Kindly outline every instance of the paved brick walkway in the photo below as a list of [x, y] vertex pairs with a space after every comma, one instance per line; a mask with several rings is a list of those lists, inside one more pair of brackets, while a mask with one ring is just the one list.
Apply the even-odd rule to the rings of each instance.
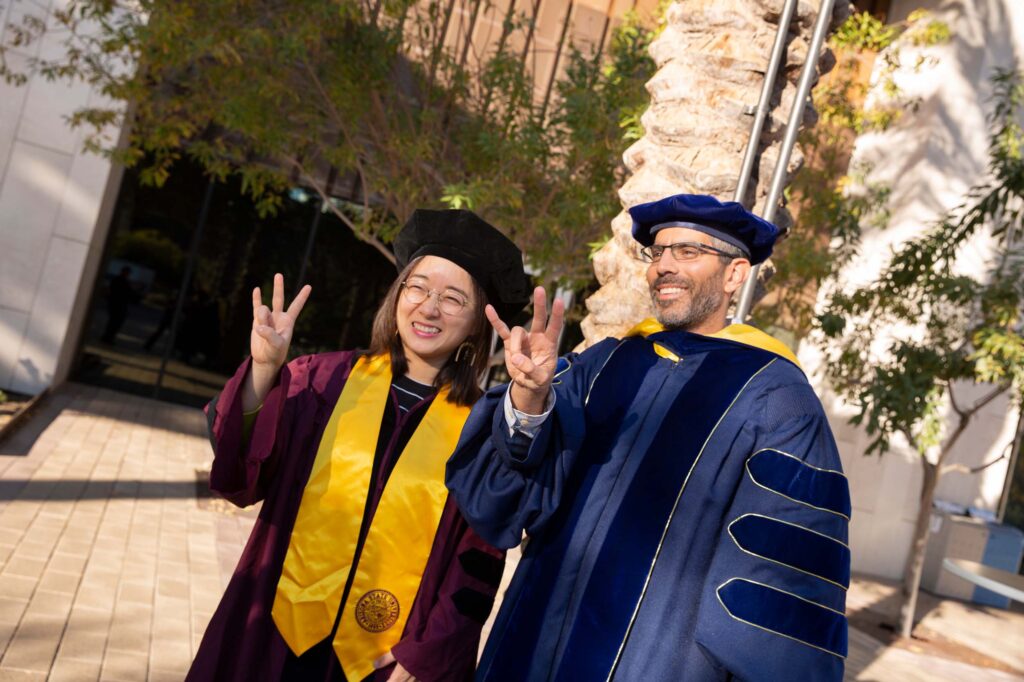
[[197, 411], [95, 388], [73, 385], [64, 387], [26, 427], [0, 446], [0, 662], [0, 680], [182, 680], [251, 524], [251, 515], [226, 514], [210, 504], [197, 505], [196, 470], [207, 466], [210, 455], [203, 416]]
[[[197, 473], [207, 469], [211, 456], [201, 412], [98, 388], [73, 384], [61, 388], [17, 433], [0, 445], [0, 681], [182, 680], [248, 535], [256, 511], [241, 511], [205, 496]], [[880, 645], [878, 641], [852, 629], [847, 679], [888, 681], [939, 680], [1004, 681], [1021, 677]], [[1006, 637], [1006, 628], [1021, 627], [1024, 616], [944, 604], [956, 606], [947, 619], [997, 648], [988, 652], [1016, 667], [1018, 658]], [[880, 599], [888, 587], [859, 580], [850, 589], [851, 608]], [[1005, 656], [999, 656], [1000, 641], [1008, 641]]]

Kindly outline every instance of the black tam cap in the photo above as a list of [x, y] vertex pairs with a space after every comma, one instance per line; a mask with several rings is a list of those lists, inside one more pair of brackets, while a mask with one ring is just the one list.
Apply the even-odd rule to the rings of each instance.
[[489, 302], [503, 319], [508, 319], [522, 310], [530, 300], [531, 283], [524, 270], [522, 253], [516, 245], [494, 227], [469, 210], [438, 210], [416, 209], [394, 242], [394, 251], [400, 270], [415, 258], [431, 255], [450, 260], [469, 272], [485, 292]]

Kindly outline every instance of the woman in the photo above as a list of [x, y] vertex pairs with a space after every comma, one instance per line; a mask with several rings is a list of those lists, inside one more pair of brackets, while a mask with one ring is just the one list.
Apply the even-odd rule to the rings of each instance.
[[263, 305], [259, 289], [253, 291], [252, 354], [207, 409], [215, 454], [210, 487], [241, 507], [263, 500], [261, 512], [231, 582], [208, 627], [187, 679], [199, 680], [367, 680], [396, 682], [471, 679], [481, 627], [489, 612], [503, 565], [503, 554], [482, 541], [466, 524], [443, 487], [444, 468], [473, 402], [480, 396], [479, 381], [487, 365], [489, 330], [483, 311], [488, 302], [506, 316], [522, 309], [529, 294], [520, 251], [499, 232], [469, 211], [417, 211], [394, 242], [401, 273], [378, 310], [369, 352], [344, 351], [301, 357], [284, 365], [295, 322], [311, 291], [307, 285], [285, 311], [283, 277], [275, 275], [272, 309]]

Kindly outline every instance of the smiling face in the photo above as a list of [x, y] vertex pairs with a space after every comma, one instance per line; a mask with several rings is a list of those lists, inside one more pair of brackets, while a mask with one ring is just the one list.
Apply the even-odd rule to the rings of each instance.
[[[406, 284], [421, 287], [432, 292], [421, 303], [415, 304], [408, 301], [404, 291], [399, 294], [396, 306], [396, 316], [398, 333], [412, 371], [421, 363], [436, 369], [444, 365], [461, 343], [467, 339], [472, 332], [477, 317], [476, 309], [481, 303], [473, 299], [475, 287], [471, 275], [465, 270], [451, 261], [435, 256], [424, 256], [414, 267], [406, 279]], [[442, 297], [451, 295], [469, 303], [457, 315], [442, 311], [438, 294]]]
[[[724, 327], [729, 302], [733, 293], [741, 287], [749, 270], [749, 261], [743, 258], [727, 261], [713, 254], [703, 253], [694, 260], [681, 262], [674, 259], [670, 249], [666, 250], [661, 259], [650, 264], [647, 273], [651, 297], [657, 318], [666, 328], [679, 329], [696, 333], [714, 333]], [[710, 245], [711, 239], [707, 234], [689, 228], [671, 227], [657, 231], [654, 243], [666, 246], [682, 242], [694, 242]]]

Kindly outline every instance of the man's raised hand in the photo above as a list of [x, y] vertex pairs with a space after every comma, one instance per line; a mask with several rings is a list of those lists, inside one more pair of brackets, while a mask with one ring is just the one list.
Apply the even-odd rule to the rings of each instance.
[[255, 287], [252, 293], [253, 321], [251, 336], [251, 353], [254, 364], [269, 368], [276, 372], [286, 360], [296, 321], [311, 292], [311, 287], [307, 285], [303, 287], [286, 310], [284, 304], [284, 282], [282, 274], [275, 274], [272, 301], [272, 307], [268, 308], [263, 302], [260, 287]]
[[553, 302], [550, 320], [547, 315], [546, 293], [542, 287], [537, 287], [533, 293], [534, 313], [529, 332], [518, 326], [511, 329], [502, 321], [493, 307], [488, 305], [485, 310], [488, 320], [503, 341], [506, 367], [511, 379], [511, 399], [516, 409], [531, 414], [539, 414], [543, 412], [556, 367], [559, 337], [563, 324], [564, 304], [559, 298]]

